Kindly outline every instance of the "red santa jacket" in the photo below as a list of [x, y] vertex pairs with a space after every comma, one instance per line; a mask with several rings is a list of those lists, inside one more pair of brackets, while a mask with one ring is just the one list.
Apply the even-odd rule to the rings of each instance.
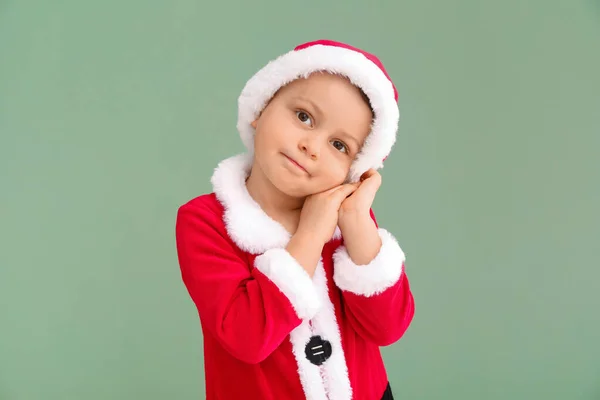
[[204, 339], [206, 394], [207, 400], [282, 400], [379, 400], [385, 391], [388, 380], [379, 347], [394, 343], [403, 335], [413, 318], [414, 302], [404, 267], [404, 253], [390, 232], [378, 227], [383, 244], [379, 254], [367, 265], [354, 265], [345, 248], [339, 230], [323, 248], [321, 260], [312, 279], [285, 249], [291, 235], [278, 223], [269, 217], [248, 194], [245, 183], [252, 162], [247, 155], [238, 155], [220, 163], [212, 177], [213, 193], [197, 197], [179, 208], [176, 226], [177, 249], [183, 281], [198, 311]]

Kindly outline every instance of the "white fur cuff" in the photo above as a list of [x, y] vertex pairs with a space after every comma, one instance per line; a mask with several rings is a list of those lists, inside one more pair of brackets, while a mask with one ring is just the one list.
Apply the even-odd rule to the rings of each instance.
[[255, 267], [272, 281], [279, 289], [290, 301], [299, 318], [304, 319], [311, 319], [317, 312], [321, 306], [320, 298], [311, 278], [303, 268], [285, 249], [275, 248], [267, 251], [255, 259]]
[[342, 290], [369, 297], [382, 292], [395, 284], [401, 276], [403, 266], [405, 259], [404, 253], [394, 237], [386, 229], [379, 228], [378, 232], [382, 241], [382, 245], [380, 250], [376, 257], [367, 265], [358, 265], [354, 263], [349, 255], [345, 246], [340, 246], [335, 252], [333, 256], [334, 264], [334, 280], [337, 286]]

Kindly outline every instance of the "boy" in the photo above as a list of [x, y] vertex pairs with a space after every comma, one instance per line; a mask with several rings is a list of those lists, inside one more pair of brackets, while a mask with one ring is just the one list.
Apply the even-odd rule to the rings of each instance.
[[198, 310], [203, 332], [207, 399], [277, 399], [368, 400], [393, 399], [379, 348], [396, 342], [406, 331], [414, 315], [414, 301], [404, 269], [404, 254], [392, 235], [378, 226], [370, 207], [382, 180], [378, 170], [394, 145], [398, 122], [397, 91], [377, 57], [336, 41], [309, 42], [269, 63], [248, 81], [240, 96], [238, 129], [248, 152], [220, 162], [212, 177], [213, 192], [193, 199], [179, 209], [176, 228], [177, 249], [183, 281]]

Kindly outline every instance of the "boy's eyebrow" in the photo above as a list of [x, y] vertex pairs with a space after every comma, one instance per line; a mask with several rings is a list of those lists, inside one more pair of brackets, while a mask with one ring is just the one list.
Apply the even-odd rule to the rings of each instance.
[[315, 102], [310, 99], [306, 97], [300, 96], [296, 96], [296, 99], [309, 103], [316, 111], [318, 114], [323, 115], [323, 113], [321, 109]]

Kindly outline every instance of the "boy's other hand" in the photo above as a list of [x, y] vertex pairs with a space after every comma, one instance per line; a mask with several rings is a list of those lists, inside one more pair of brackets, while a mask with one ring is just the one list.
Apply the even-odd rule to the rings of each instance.
[[339, 210], [339, 220], [338, 222], [341, 228], [347, 218], [351, 218], [355, 219], [357, 215], [363, 217], [363, 216], [368, 217], [374, 200], [382, 182], [382, 177], [375, 169], [370, 169], [361, 176], [358, 188], [347, 198], [342, 203]]

